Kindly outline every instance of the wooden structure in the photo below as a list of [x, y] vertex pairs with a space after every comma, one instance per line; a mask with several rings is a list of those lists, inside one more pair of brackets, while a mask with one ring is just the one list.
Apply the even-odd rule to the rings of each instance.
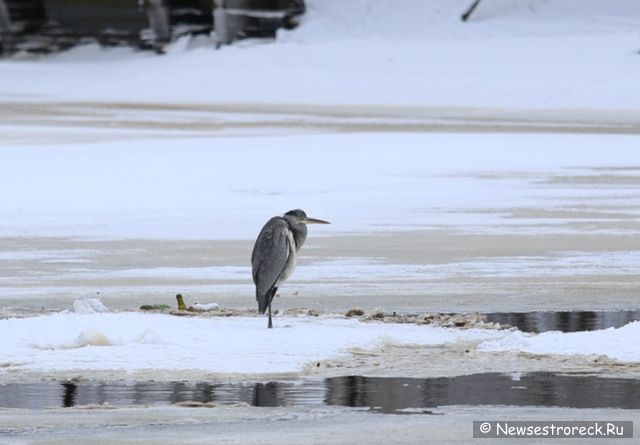
[[247, 37], [274, 37], [277, 29], [281, 27], [291, 28], [297, 24], [297, 17], [305, 11], [304, 0], [0, 0], [0, 53], [10, 53], [18, 51], [48, 52], [64, 49], [79, 43], [92, 40], [104, 45], [128, 44], [144, 48], [153, 48], [160, 52], [166, 43], [184, 34], [214, 33], [219, 44], [225, 44], [237, 39]]

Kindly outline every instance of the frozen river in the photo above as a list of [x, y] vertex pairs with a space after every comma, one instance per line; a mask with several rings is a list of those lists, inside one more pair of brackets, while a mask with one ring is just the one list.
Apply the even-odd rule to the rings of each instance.
[[640, 262], [640, 137], [622, 121], [606, 129], [575, 123], [571, 134], [556, 133], [538, 117], [535, 125], [509, 133], [508, 121], [482, 122], [482, 133], [474, 122], [457, 122], [465, 131], [451, 132], [450, 123], [431, 124], [437, 132], [413, 132], [411, 116], [428, 119], [414, 108], [401, 109], [372, 118], [373, 111], [337, 107], [332, 116], [300, 107], [254, 115], [234, 110], [161, 106], [21, 105], [3, 123], [0, 202], [0, 308], [69, 309], [74, 299], [98, 296], [112, 309], [133, 309], [147, 303], [173, 304], [175, 293], [182, 292], [189, 302], [213, 302], [232, 307], [254, 307], [249, 260], [253, 240], [267, 218], [299, 206], [312, 215], [333, 221], [331, 226], [313, 227], [296, 272], [280, 293], [278, 308], [301, 307], [341, 312], [355, 306], [405, 312], [441, 311], [464, 312], [637, 309]]

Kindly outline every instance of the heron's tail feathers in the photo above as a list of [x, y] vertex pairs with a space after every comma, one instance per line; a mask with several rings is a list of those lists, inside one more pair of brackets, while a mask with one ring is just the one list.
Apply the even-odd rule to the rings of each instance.
[[256, 298], [258, 302], [259, 313], [264, 314], [276, 294], [277, 288], [271, 287], [265, 294], [260, 294], [257, 290], [256, 294]]

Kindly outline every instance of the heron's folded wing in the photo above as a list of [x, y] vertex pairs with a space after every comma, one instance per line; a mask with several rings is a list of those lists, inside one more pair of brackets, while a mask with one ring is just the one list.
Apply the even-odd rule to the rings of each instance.
[[252, 272], [258, 298], [266, 293], [274, 285], [285, 269], [290, 251], [289, 240], [287, 236], [287, 223], [282, 217], [275, 217], [268, 221], [261, 231], [254, 246], [252, 257]]

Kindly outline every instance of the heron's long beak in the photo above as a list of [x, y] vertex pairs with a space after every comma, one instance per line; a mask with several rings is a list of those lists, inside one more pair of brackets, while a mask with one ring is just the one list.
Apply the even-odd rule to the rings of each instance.
[[323, 220], [314, 218], [310, 218], [308, 217], [302, 221], [300, 221], [306, 224], [330, 224], [330, 222]]

